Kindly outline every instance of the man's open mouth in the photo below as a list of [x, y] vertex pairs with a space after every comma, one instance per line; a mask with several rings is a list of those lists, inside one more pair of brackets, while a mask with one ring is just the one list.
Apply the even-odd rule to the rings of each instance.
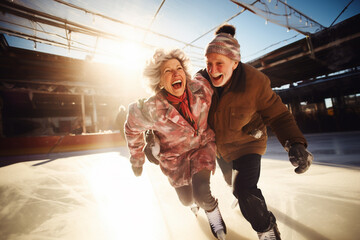
[[216, 81], [220, 79], [223, 75], [224, 74], [220, 74], [217, 76], [212, 76], [212, 78]]

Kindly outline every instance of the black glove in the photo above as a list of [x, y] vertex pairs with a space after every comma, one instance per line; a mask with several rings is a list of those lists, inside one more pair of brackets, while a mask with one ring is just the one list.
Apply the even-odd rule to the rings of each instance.
[[143, 169], [143, 167], [136, 167], [132, 166], [132, 170], [133, 170], [135, 176], [137, 177], [141, 176]]
[[144, 149], [144, 152], [148, 161], [154, 164], [159, 165], [159, 161], [154, 157], [152, 153], [152, 148], [148, 145], [150, 144], [147, 144]]
[[302, 143], [293, 143], [289, 149], [288, 156], [289, 154], [289, 159], [293, 166], [297, 167], [294, 171], [299, 174], [302, 173], [306, 172], [312, 163], [313, 159], [313, 155], [308, 151]]
[[145, 133], [145, 139], [148, 146], [149, 144], [149, 147], [153, 147], [155, 144], [155, 136], [152, 130], [147, 130]]
[[146, 156], [149, 161], [150, 162], [155, 164], [158, 165], [159, 163], [158, 159], [153, 155], [152, 150], [152, 149], [155, 145], [155, 136], [152, 130], [147, 130], [145, 133], [146, 145], [144, 149], [144, 152]]

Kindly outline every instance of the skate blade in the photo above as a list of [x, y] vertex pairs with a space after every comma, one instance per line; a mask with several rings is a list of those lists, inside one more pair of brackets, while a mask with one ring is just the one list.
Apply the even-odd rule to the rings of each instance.
[[224, 231], [223, 230], [219, 230], [218, 232], [217, 230], [217, 238], [220, 240], [225, 240], [226, 239], [226, 235]]
[[235, 198], [234, 202], [232, 203], [231, 208], [234, 209], [238, 204], [238, 199]]
[[191, 210], [195, 216], [196, 218], [198, 216], [199, 208], [200, 207], [195, 206], [197, 207], [191, 207]]

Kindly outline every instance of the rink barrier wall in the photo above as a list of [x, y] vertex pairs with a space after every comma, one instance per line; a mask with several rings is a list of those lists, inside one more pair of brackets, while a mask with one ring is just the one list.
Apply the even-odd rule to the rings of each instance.
[[0, 156], [11, 156], [35, 154], [44, 154], [64, 152], [79, 151], [96, 149], [107, 148], [114, 148], [125, 145], [125, 141], [123, 137], [120, 133], [107, 133], [101, 134], [70, 135], [58, 136], [47, 136], [25, 137], [0, 138]]

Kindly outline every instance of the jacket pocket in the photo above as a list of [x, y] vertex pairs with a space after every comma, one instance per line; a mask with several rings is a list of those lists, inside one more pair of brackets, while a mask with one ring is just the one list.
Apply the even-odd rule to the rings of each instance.
[[229, 128], [232, 130], [240, 130], [248, 123], [249, 123], [254, 112], [251, 109], [242, 107], [232, 107], [230, 108], [229, 117]]

